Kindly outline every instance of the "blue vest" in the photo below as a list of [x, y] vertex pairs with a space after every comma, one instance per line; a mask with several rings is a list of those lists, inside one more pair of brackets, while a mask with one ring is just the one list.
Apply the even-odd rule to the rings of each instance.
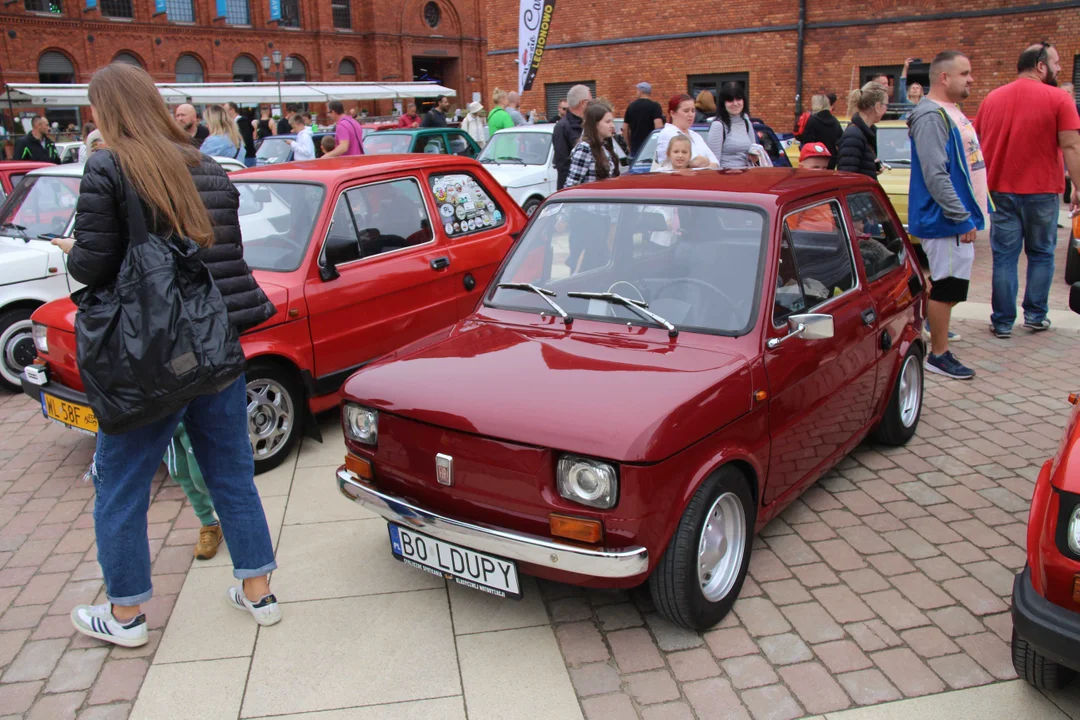
[[971, 214], [964, 222], [954, 222], [947, 217], [929, 192], [925, 182], [915, 142], [911, 142], [911, 171], [909, 187], [908, 232], [914, 236], [924, 238], [944, 238], [963, 234], [973, 229], [982, 230], [984, 226], [984, 214], [977, 201], [971, 182], [969, 166], [962, 150], [963, 140], [959, 129], [943, 108], [938, 109], [949, 130], [946, 146], [947, 161], [946, 165], [952, 185], [965, 209]]

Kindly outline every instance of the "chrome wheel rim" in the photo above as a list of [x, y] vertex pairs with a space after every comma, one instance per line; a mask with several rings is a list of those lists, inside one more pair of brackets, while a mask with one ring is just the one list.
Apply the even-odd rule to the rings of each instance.
[[260, 378], [248, 382], [246, 386], [247, 394], [247, 410], [250, 440], [255, 460], [263, 460], [272, 457], [284, 447], [293, 429], [294, 415], [293, 403], [287, 391], [276, 381], [266, 378]]
[[0, 333], [0, 372], [7, 381], [17, 385], [20, 381], [19, 378], [24, 367], [32, 362], [36, 355], [32, 334], [32, 322], [28, 319], [14, 322]]
[[718, 602], [729, 594], [736, 582], [743, 562], [746, 544], [746, 530], [745, 513], [741, 500], [733, 493], [725, 492], [716, 499], [706, 515], [699, 542], [697, 558], [697, 570], [699, 585], [705, 599], [711, 602]]
[[914, 356], [908, 356], [901, 371], [899, 382], [899, 390], [898, 395], [900, 415], [900, 420], [905, 428], [910, 428], [915, 422], [919, 414], [921, 403], [922, 388], [920, 367]]

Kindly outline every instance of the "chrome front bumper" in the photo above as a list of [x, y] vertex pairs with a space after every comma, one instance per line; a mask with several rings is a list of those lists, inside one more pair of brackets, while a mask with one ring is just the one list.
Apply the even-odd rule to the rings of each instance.
[[510, 559], [584, 576], [610, 578], [626, 578], [642, 574], [648, 570], [648, 550], [638, 546], [614, 549], [594, 549], [561, 543], [548, 538], [463, 522], [418, 507], [401, 498], [376, 489], [342, 467], [336, 472], [339, 489], [343, 495], [389, 520], [445, 541]]

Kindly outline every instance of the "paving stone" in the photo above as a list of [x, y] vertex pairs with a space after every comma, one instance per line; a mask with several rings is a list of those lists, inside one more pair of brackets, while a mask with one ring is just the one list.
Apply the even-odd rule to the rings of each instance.
[[121, 703], [117, 704], [90, 707], [79, 713], [78, 720], [127, 720], [130, 715], [132, 707], [131, 703]]
[[57, 574], [39, 574], [30, 579], [14, 602], [15, 606], [36, 605], [50, 603], [54, 600], [64, 585], [68, 577], [68, 573], [59, 573]]
[[997, 679], [1004, 680], [1017, 677], [1012, 664], [1010, 647], [992, 632], [986, 632], [978, 634], [963, 636], [956, 639], [957, 644], [986, 670]]
[[824, 563], [819, 562], [806, 565], [797, 566], [792, 568], [795, 575], [804, 586], [811, 588], [825, 585], [836, 584], [839, 580], [838, 576]]
[[937, 585], [920, 572], [894, 576], [889, 579], [901, 592], [910, 601], [917, 607], [924, 610], [954, 605], [955, 601]]
[[1004, 641], [1011, 644], [1011, 638], [1013, 626], [1011, 612], [1005, 612], [996, 615], [986, 616], [982, 618], [984, 624]]
[[5, 683], [22, 682], [36, 680], [43, 680], [49, 677], [64, 651], [67, 644], [67, 640], [55, 639], [53, 640], [32, 641], [24, 644], [18, 654], [0, 678]]
[[781, 635], [769, 636], [758, 639], [758, 645], [773, 665], [784, 665], [811, 660], [813, 656], [811, 651], [799, 636], [793, 633], [786, 633]]
[[808, 662], [781, 668], [779, 672], [782, 679], [794, 693], [796, 697], [809, 714], [817, 714], [840, 710], [850, 706], [851, 702], [841, 687], [821, 664], [814, 662]]
[[815, 589], [812, 594], [838, 622], [843, 623], [867, 620], [874, 618], [876, 614], [847, 587], [841, 585]]
[[835, 539], [816, 543], [812, 546], [821, 556], [824, 561], [835, 571], [841, 571], [859, 569], [867, 566], [860, 554], [853, 549], [844, 539]]
[[872, 654], [872, 659], [884, 672], [891, 682], [899, 688], [906, 696], [913, 697], [940, 692], [946, 688], [944, 682], [925, 665], [909, 648], [896, 648]]
[[925, 540], [922, 536], [912, 530], [908, 529], [884, 533], [882, 537], [902, 554], [910, 560], [922, 559], [940, 554], [938, 548]]
[[593, 615], [593, 609], [584, 597], [572, 597], [549, 602], [548, 607], [553, 620], [557, 623], [577, 621], [591, 618]]
[[637, 720], [638, 716], [629, 697], [622, 693], [589, 698], [581, 703], [587, 720]]
[[608, 651], [603, 639], [595, 626], [592, 622], [579, 622], [557, 626], [556, 635], [567, 663], [571, 665], [576, 665], [585, 663], [606, 661], [609, 657]]
[[0, 668], [2, 668], [10, 663], [15, 657], [26, 641], [30, 637], [31, 630], [27, 629], [4, 632], [0, 632]]
[[775, 634], [787, 631], [790, 627], [788, 622], [772, 602], [763, 598], [739, 598], [734, 605], [734, 611], [740, 621], [752, 636], [758, 636]]
[[679, 689], [669, 672], [664, 669], [625, 676], [630, 696], [639, 704], [646, 705], [675, 700], [679, 699], [680, 695]]
[[986, 615], [1007, 610], [1008, 606], [997, 596], [974, 578], [966, 577], [945, 581], [943, 585], [944, 589], [963, 604], [971, 612], [976, 615]]
[[674, 624], [658, 614], [651, 612], [645, 619], [656, 640], [658, 647], [666, 652], [694, 648], [702, 645], [704, 641], [701, 634]]
[[704, 638], [713, 655], [720, 660], [727, 658], [757, 653], [758, 649], [754, 642], [744, 628], [739, 627], [714, 630], [706, 634]]
[[978, 561], [986, 559], [987, 555], [981, 550], [970, 542], [962, 541], [962, 542], [943, 545], [938, 548], [956, 563], [964, 564]]
[[916, 569], [912, 563], [899, 553], [895, 552], [891, 553], [886, 553], [868, 558], [869, 562], [882, 574], [888, 576], [910, 572]]
[[791, 577], [791, 572], [773, 551], [765, 548], [752, 551], [749, 569], [750, 576], [759, 583], [785, 579]]
[[856, 643], [850, 640], [839, 640], [820, 644], [813, 646], [814, 652], [830, 671], [834, 674], [854, 671], [871, 667], [873, 663], [870, 659], [859, 647]]
[[834, 529], [859, 525], [862, 523], [859, 517], [847, 510], [830, 510], [820, 514], [821, 519], [825, 524]]
[[786, 535], [769, 538], [767, 542], [771, 550], [788, 566], [795, 566], [817, 562], [821, 559], [808, 544], [796, 535]]
[[607, 633], [606, 638], [620, 670], [624, 674], [663, 667], [663, 661], [648, 631], [642, 628], [636, 628]]
[[895, 630], [901, 630], [926, 624], [930, 621], [911, 603], [905, 599], [896, 590], [889, 590], [876, 593], [872, 593], [862, 596], [866, 603], [891, 627]]
[[755, 720], [791, 720], [802, 716], [803, 712], [786, 687], [780, 685], [774, 685], [767, 687], [756, 688], [744, 692], [740, 695]]
[[790, 579], [763, 583], [762, 588], [775, 605], [785, 605], [808, 601], [812, 599], [810, 595], [798, 580]]
[[735, 688], [744, 689], [766, 685], [777, 682], [778, 678], [772, 667], [764, 657], [756, 654], [726, 659], [720, 663], [725, 673], [730, 679]]
[[141, 686], [149, 665], [147, 659], [126, 659], [122, 660], [109, 660], [104, 666], [100, 675], [91, 692], [89, 699], [90, 704], [105, 704], [123, 701], [131, 701], [135, 699]]
[[843, 630], [819, 603], [811, 602], [784, 607], [782, 611], [798, 633], [804, 640], [811, 644], [839, 639], [845, 634]]
[[993, 682], [994, 678], [969, 656], [963, 653], [933, 658], [928, 661], [931, 668], [954, 690], [986, 684]]
[[895, 486], [895, 489], [907, 496], [911, 501], [920, 506], [926, 506], [938, 503], [946, 502], [947, 498], [921, 480], [916, 480], [911, 482], [901, 483]]
[[952, 528], [977, 547], [984, 549], [1008, 544], [1009, 541], [977, 518], [953, 523]]
[[617, 604], [595, 608], [596, 616], [600, 623], [601, 629], [606, 632], [632, 627], [637, 627], [643, 625], [643, 621], [637, 609], [632, 604]]
[[860, 594], [888, 589], [890, 584], [875, 570], [870, 568], [865, 568], [860, 570], [848, 571], [840, 574], [841, 580], [853, 591]]
[[23, 713], [30, 708], [43, 685], [39, 680], [34, 682], [12, 683], [0, 684], [0, 707], [5, 712]]
[[992, 560], [967, 564], [963, 568], [995, 594], [1002, 596], [1011, 596], [1015, 574], [997, 562]]
[[86, 692], [73, 692], [57, 695], [43, 695], [35, 702], [25, 720], [75, 720], [77, 710], [83, 703], [86, 696]]
[[682, 701], [675, 702], [649, 706], [641, 710], [641, 720], [694, 720], [693, 712], [688, 704]]
[[584, 697], [618, 692], [621, 687], [621, 678], [616, 668], [605, 662], [597, 662], [583, 665], [569, 669], [570, 678], [578, 695]]
[[866, 515], [883, 512], [884, 510], [877, 500], [873, 498], [863, 490], [854, 490], [846, 492], [835, 492], [833, 496], [844, 505], [852, 512], [857, 515]]
[[814, 522], [810, 523], [805, 523], [795, 526], [796, 531], [802, 539], [808, 542], [813, 542], [832, 538], [836, 537], [836, 532], [827, 524], [823, 522]]
[[902, 645], [903, 641], [890, 627], [880, 620], [873, 620], [864, 622], [847, 624], [844, 628], [858, 644], [861, 649], [866, 652], [871, 652], [891, 647]]
[[946, 580], [964, 576], [966, 573], [960, 566], [947, 557], [943, 556], [935, 557], [916, 561], [915, 565], [932, 580], [940, 582]]
[[703, 647], [669, 654], [666, 659], [677, 681], [682, 682], [687, 682], [720, 675], [720, 668], [709, 651]]
[[900, 693], [878, 669], [868, 669], [840, 675], [836, 678], [854, 702], [860, 705], [870, 705], [895, 700], [901, 697]]
[[721, 678], [711, 678], [683, 684], [682, 689], [700, 720], [750, 720], [750, 715], [733, 689], [729, 680]]

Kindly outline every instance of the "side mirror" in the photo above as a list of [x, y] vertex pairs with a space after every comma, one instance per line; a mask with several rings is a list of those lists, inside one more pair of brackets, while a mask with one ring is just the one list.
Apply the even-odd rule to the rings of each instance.
[[335, 265], [359, 259], [359, 246], [355, 237], [351, 238], [331, 235], [327, 238], [324, 248], [324, 261], [320, 268], [320, 278], [324, 281], [333, 280], [340, 276]]
[[1074, 312], [1080, 314], [1080, 282], [1076, 282], [1071, 287], [1069, 301], [1069, 307]]
[[788, 318], [788, 334], [781, 338], [772, 338], [767, 341], [767, 349], [775, 349], [785, 342], [795, 337], [801, 337], [810, 340], [828, 339], [834, 337], [834, 324], [833, 317], [826, 314], [809, 313], [793, 315]]

